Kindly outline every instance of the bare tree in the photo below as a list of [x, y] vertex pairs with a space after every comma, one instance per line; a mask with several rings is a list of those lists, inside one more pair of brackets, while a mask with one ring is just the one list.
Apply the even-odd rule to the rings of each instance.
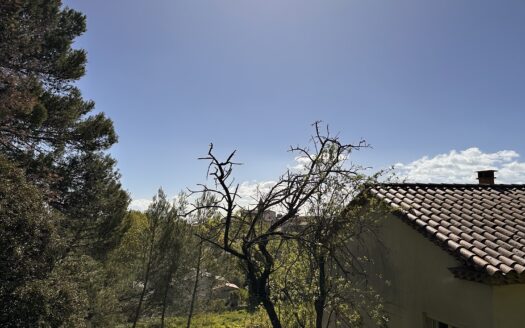
[[[208, 155], [202, 159], [209, 161], [208, 174], [214, 181], [214, 187], [203, 185], [201, 191], [215, 195], [217, 200], [212, 204], [205, 205], [204, 207], [218, 209], [222, 216], [215, 235], [199, 236], [204, 240], [222, 249], [240, 260], [245, 270], [249, 294], [249, 307], [254, 310], [259, 304], [263, 306], [273, 327], [278, 328], [282, 327], [271, 292], [270, 281], [283, 240], [299, 237], [285, 228], [303, 211], [306, 204], [319, 190], [324, 183], [333, 176], [352, 176], [357, 173], [344, 165], [351, 151], [367, 146], [364, 140], [355, 145], [340, 142], [339, 137], [331, 135], [327, 127], [325, 132], [321, 132], [320, 122], [314, 123], [315, 132], [312, 138], [310, 147], [291, 147], [290, 151], [300, 158], [304, 166], [287, 170], [267, 192], [258, 194], [256, 206], [244, 207], [239, 205], [239, 185], [235, 183], [232, 174], [234, 166], [239, 164], [233, 161], [235, 151], [228, 156], [225, 161], [219, 160], [214, 154], [213, 144], [209, 147]], [[273, 220], [267, 220], [268, 211], [278, 208], [283, 214]]]

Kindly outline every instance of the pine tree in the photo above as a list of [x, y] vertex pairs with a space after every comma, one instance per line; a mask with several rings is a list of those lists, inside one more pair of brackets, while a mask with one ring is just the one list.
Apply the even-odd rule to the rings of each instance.
[[94, 102], [83, 99], [80, 90], [73, 84], [85, 74], [86, 56], [85, 50], [72, 48], [74, 40], [86, 30], [85, 16], [77, 11], [64, 7], [60, 0], [1, 0], [0, 5], [0, 162], [0, 205], [0, 235], [2, 239], [0, 283], [0, 302], [11, 307], [0, 309], [0, 327], [68, 326], [81, 327], [98, 316], [96, 301], [101, 293], [107, 291], [102, 262], [108, 253], [118, 242], [121, 235], [121, 223], [127, 212], [128, 196], [121, 186], [114, 159], [107, 155], [107, 150], [118, 140], [111, 121], [103, 113], [93, 114]]
[[71, 9], [63, 8], [60, 0], [5, 0], [0, 3], [0, 153], [24, 171], [27, 179], [41, 189], [47, 202], [70, 219], [66, 226], [77, 249], [80, 245], [94, 256], [103, 256], [106, 248], [115, 244], [115, 231], [126, 211], [128, 196], [121, 188], [114, 160], [104, 153], [117, 139], [112, 122], [104, 114], [90, 115], [95, 103], [83, 99], [79, 90], [72, 84], [85, 73], [86, 54], [84, 50], [71, 48], [74, 40], [86, 30], [85, 16]]

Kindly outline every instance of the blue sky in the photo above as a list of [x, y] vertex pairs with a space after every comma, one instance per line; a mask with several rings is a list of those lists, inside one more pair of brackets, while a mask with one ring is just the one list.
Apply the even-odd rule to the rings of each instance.
[[161, 185], [171, 194], [205, 180], [206, 165], [196, 159], [205, 154], [209, 143], [214, 142], [220, 155], [237, 148], [239, 161], [245, 164], [237, 170], [237, 181], [264, 181], [274, 179], [293, 159], [287, 152], [288, 145], [305, 144], [312, 130], [310, 124], [316, 120], [323, 120], [346, 141], [367, 140], [374, 148], [356, 154], [354, 160], [378, 169], [396, 163], [411, 163], [425, 156], [430, 158], [456, 150], [460, 152], [476, 146], [481, 155], [508, 150], [516, 153], [509, 161], [521, 164], [519, 154], [525, 154], [525, 2], [520, 0], [497, 1], [343, 0], [185, 0], [64, 0], [65, 4], [87, 14], [88, 31], [75, 45], [88, 50], [88, 73], [78, 84], [86, 97], [95, 100], [97, 107], [113, 119], [120, 141], [111, 151], [118, 161], [124, 186], [136, 199], [150, 198]]

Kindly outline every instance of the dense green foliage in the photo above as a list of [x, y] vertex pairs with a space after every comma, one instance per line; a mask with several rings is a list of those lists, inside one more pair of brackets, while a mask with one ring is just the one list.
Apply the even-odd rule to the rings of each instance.
[[0, 216], [0, 234], [2, 238], [2, 273], [0, 277], [0, 288], [3, 308], [0, 323], [4, 327], [77, 327], [106, 322], [101, 317], [106, 306], [99, 301], [108, 298], [107, 275], [103, 262], [109, 251], [119, 243], [121, 223], [127, 212], [128, 194], [120, 187], [119, 176], [114, 167], [115, 161], [104, 152], [117, 140], [111, 121], [102, 114], [90, 115], [95, 103], [83, 99], [80, 92], [73, 83], [85, 73], [86, 52], [72, 48], [73, 40], [85, 31], [85, 17], [80, 13], [62, 6], [60, 0], [7, 0], [0, 3], [0, 170], [2, 185]]
[[61, 277], [55, 269], [60, 244], [55, 226], [57, 217], [53, 211], [45, 207], [41, 193], [38, 189], [26, 181], [22, 170], [17, 168], [0, 156], [0, 225], [0, 322], [3, 327], [29, 327], [41, 322], [54, 327], [67, 320], [74, 322], [81, 296], [74, 283], [65, 277]]
[[181, 289], [185, 276], [189, 274], [188, 267], [190, 256], [190, 247], [192, 243], [191, 227], [179, 214], [185, 210], [185, 199], [182, 195], [179, 207], [174, 207], [161, 188], [146, 213], [146, 224], [143, 236], [145, 237], [141, 243], [144, 247], [143, 256], [143, 263], [141, 281], [143, 285], [133, 320], [135, 326], [139, 319], [144, 301], [148, 300], [149, 310], [152, 314], [159, 314], [155, 311], [160, 309], [162, 325], [168, 307], [179, 301], [178, 296], [185, 294]]

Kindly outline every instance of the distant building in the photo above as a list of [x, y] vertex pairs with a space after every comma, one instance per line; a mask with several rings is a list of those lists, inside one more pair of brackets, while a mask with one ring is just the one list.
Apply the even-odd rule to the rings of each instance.
[[[262, 214], [262, 220], [266, 222], [273, 222], [281, 215], [277, 215], [277, 213], [275, 211], [271, 210], [264, 210]], [[250, 210], [242, 210], [243, 215], [256, 215], [257, 213], [257, 207], [254, 208]]]

